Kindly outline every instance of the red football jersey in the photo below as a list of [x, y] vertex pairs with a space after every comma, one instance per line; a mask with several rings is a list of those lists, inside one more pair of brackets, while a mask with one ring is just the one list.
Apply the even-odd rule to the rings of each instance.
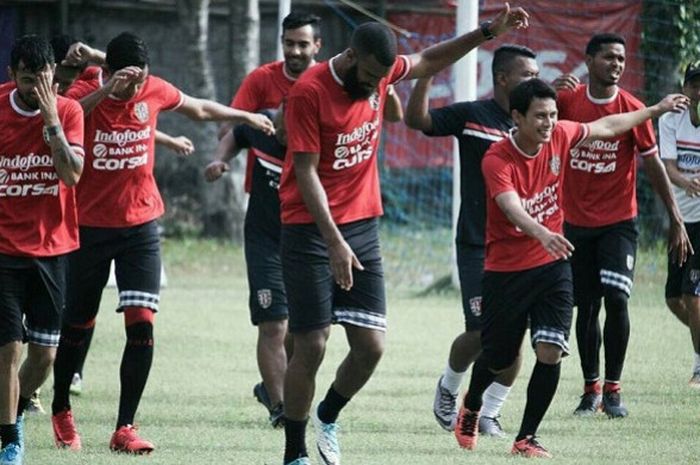
[[485, 269], [489, 271], [509, 272], [531, 269], [557, 260], [549, 255], [539, 241], [527, 235], [509, 221], [494, 199], [500, 194], [511, 191], [515, 192], [521, 200], [523, 206], [530, 216], [551, 231], [562, 234], [564, 216], [562, 210], [562, 190], [565, 177], [563, 169], [569, 158], [569, 151], [586, 138], [588, 131], [587, 125], [568, 121], [559, 121], [552, 133], [550, 142], [543, 145], [538, 153], [533, 156], [527, 154], [517, 147], [511, 134], [508, 138], [493, 144], [486, 153], [482, 161], [482, 168], [487, 191], [486, 250]]
[[[55, 170], [51, 150], [43, 134], [44, 121], [39, 111], [23, 111], [16, 103], [16, 90], [0, 95], [0, 132], [3, 136], [0, 152], [0, 239], [0, 253], [17, 256], [46, 257], [64, 254], [79, 248], [75, 190], [60, 181]], [[58, 113], [66, 139], [78, 155], [83, 156], [83, 139], [84, 121], [82, 109], [78, 103], [59, 96], [57, 100]]]
[[[277, 61], [260, 66], [250, 73], [243, 81], [231, 102], [230, 107], [251, 112], [278, 108], [296, 80], [286, 72], [283, 61]], [[252, 181], [252, 174], [255, 161], [255, 156], [281, 167], [281, 160], [251, 147], [248, 151], [246, 170], [245, 191], [250, 192]]]
[[368, 100], [352, 100], [344, 90], [342, 81], [333, 68], [333, 59], [306, 71], [290, 91], [285, 113], [288, 138], [288, 149], [281, 178], [280, 193], [282, 223], [287, 224], [302, 224], [315, 222], [303, 200], [297, 184], [293, 166], [293, 154], [303, 152], [320, 154], [318, 174], [327, 196], [332, 217], [336, 224], [343, 224], [358, 220], [379, 216], [383, 213], [381, 201], [376, 156], [383, 117], [382, 113], [388, 85], [404, 78], [410, 72], [410, 62], [407, 56], [398, 56], [388, 75], [380, 81], [377, 90]]
[[101, 82], [102, 78], [102, 71], [101, 67], [97, 66], [89, 66], [78, 76], [77, 80], [87, 81], [98, 80]]
[[[78, 208], [80, 225], [98, 227], [127, 227], [142, 224], [157, 218], [163, 214], [164, 206], [154, 178], [154, 153], [157, 118], [160, 111], [177, 109], [183, 102], [183, 94], [171, 84], [155, 76], [148, 76], [137, 95], [127, 101], [106, 97], [86, 116], [85, 131], [85, 164], [83, 176], [77, 187]], [[96, 90], [100, 85], [98, 80], [78, 81], [67, 91], [67, 96], [78, 100]]]
[[16, 86], [14, 81], [8, 81], [1, 84], [0, 85], [0, 95], [6, 94], [13, 90]]
[[[567, 174], [564, 190], [564, 208], [566, 221], [576, 226], [591, 227], [603, 226], [634, 218], [637, 214], [636, 185], [636, 152], [643, 156], [658, 156], [658, 150], [651, 121], [647, 121], [618, 137], [606, 140], [589, 141], [585, 146], [572, 150], [570, 159], [566, 166]], [[586, 85], [580, 85], [573, 91], [559, 92], [557, 105], [560, 119], [582, 122], [591, 122], [608, 115], [634, 111], [646, 106], [622, 88], [610, 99], [596, 99], [591, 96]]]

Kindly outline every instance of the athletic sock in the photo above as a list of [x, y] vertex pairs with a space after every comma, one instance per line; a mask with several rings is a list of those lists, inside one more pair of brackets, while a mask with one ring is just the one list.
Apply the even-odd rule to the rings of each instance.
[[561, 363], [555, 365], [545, 364], [538, 361], [535, 366], [527, 390], [527, 400], [519, 433], [515, 440], [520, 440], [529, 435], [534, 436], [553, 398], [557, 388], [560, 375]]
[[340, 412], [351, 399], [341, 396], [334, 388], [332, 384], [324, 399], [318, 406], [317, 414], [320, 421], [327, 424], [335, 423]]
[[475, 363], [473, 369], [468, 391], [464, 399], [464, 407], [473, 412], [481, 410], [482, 405], [482, 396], [487, 387], [492, 383], [496, 375], [490, 371], [484, 361], [480, 357]]
[[301, 457], [308, 457], [308, 453], [306, 449], [305, 437], [306, 427], [308, 419], [300, 421], [295, 421], [285, 417], [284, 421], [285, 437], [285, 445], [284, 464], [288, 464]]
[[585, 380], [584, 389], [584, 393], [588, 394], [589, 393], [594, 393], [599, 394], [602, 392], [601, 383], [600, 385], [599, 380], [598, 378], [594, 380]]
[[29, 405], [31, 398], [26, 398], [20, 395], [19, 397], [17, 413], [17, 417], [18, 417], [22, 416], [27, 406]]
[[19, 441], [17, 427], [16, 429], [16, 424], [8, 424], [6, 425], [0, 425], [0, 437], [1, 443], [3, 448], [12, 443], [15, 443]]
[[693, 373], [695, 373], [700, 372], [700, 355], [699, 353], [695, 353], [694, 356], [694, 364]]
[[606, 290], [605, 302], [606, 314], [604, 332], [605, 362], [605, 380], [620, 380], [621, 378], [629, 340], [630, 332], [630, 325], [628, 307], [628, 296], [623, 292], [619, 290]]
[[466, 369], [464, 372], [458, 372], [453, 370], [448, 363], [444, 371], [441, 381], [441, 386], [452, 394], [457, 395], [459, 391], [460, 386], [464, 377], [466, 373]]
[[620, 381], [612, 381], [606, 380], [604, 386], [603, 391], [607, 393], [611, 393], [618, 392], [621, 390], [621, 386]]
[[492, 382], [482, 395], [483, 404], [481, 410], [481, 416], [489, 418], [495, 418], [499, 416], [502, 407], [511, 389], [511, 386], [506, 386], [497, 382]]
[[134, 417], [147, 381], [152, 363], [154, 349], [153, 344], [153, 325], [149, 322], [139, 322], [127, 326], [126, 330], [127, 338], [120, 369], [121, 388], [117, 428], [134, 423]]
[[52, 411], [53, 415], [70, 408], [70, 386], [73, 376], [81, 362], [85, 357], [88, 347], [87, 341], [89, 341], [94, 330], [94, 320], [80, 326], [73, 326], [67, 325], [62, 328], [60, 343], [58, 348], [54, 365], [54, 395], [52, 403]]

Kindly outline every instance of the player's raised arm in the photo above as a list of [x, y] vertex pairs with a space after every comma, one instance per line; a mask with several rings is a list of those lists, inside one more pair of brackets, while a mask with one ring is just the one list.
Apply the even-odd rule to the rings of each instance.
[[509, 4], [505, 3], [504, 7], [492, 20], [481, 23], [480, 27], [459, 37], [438, 43], [410, 56], [412, 67], [407, 77], [411, 79], [431, 76], [454, 63], [470, 51], [484, 42], [511, 30], [528, 27], [528, 20], [529, 16], [525, 10], [521, 8], [511, 9]]
[[426, 132], [430, 132], [433, 129], [432, 118], [429, 111], [429, 92], [432, 82], [432, 78], [424, 78], [416, 81], [415, 85], [407, 103], [405, 115], [405, 122], [408, 127]]
[[687, 108], [689, 101], [687, 97], [681, 94], [669, 94], [655, 105], [632, 112], [610, 115], [589, 123], [589, 133], [586, 141], [611, 138], [621, 134], [627, 131], [651, 118], [658, 117], [665, 113], [672, 111], [678, 112]]
[[574, 249], [573, 245], [562, 235], [551, 231], [531, 217], [523, 207], [520, 199], [514, 191], [500, 193], [495, 197], [495, 201], [498, 206], [503, 212], [509, 221], [529, 236], [538, 240], [549, 254], [555, 258], [560, 259], [566, 259], [570, 257]]
[[231, 121], [235, 123], [247, 124], [268, 134], [274, 134], [275, 130], [272, 121], [265, 115], [234, 109], [210, 100], [195, 98], [190, 96], [184, 95], [183, 103], [175, 110], [193, 120], [200, 121]]
[[403, 120], [404, 114], [401, 101], [393, 85], [389, 85], [387, 89], [387, 95], [383, 113], [384, 120], [388, 122], [399, 122]]

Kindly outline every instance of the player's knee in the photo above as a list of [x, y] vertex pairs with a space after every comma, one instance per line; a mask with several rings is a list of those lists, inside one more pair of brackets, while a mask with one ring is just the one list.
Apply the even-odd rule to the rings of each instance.
[[629, 295], [622, 290], [611, 286], [606, 286], [604, 292], [604, 297], [606, 312], [627, 312]]
[[267, 340], [274, 341], [283, 342], [286, 336], [287, 332], [287, 319], [283, 320], [268, 321], [262, 322], [258, 325], [258, 329], [260, 338]]
[[687, 313], [687, 310], [684, 303], [683, 299], [679, 297], [670, 297], [665, 300], [667, 306], [672, 313], [677, 316], [680, 316]]
[[546, 343], [542, 342], [537, 342], [535, 349], [536, 357], [539, 362], [550, 365], [554, 365], [560, 362], [563, 353], [562, 348], [555, 344]]
[[22, 343], [19, 341], [13, 341], [3, 344], [0, 348], [0, 364], [4, 367], [9, 367], [15, 369], [18, 367], [22, 352]]
[[311, 331], [307, 333], [294, 334], [293, 342], [294, 346], [294, 358], [310, 369], [318, 367], [323, 359], [325, 353], [327, 337], [322, 331]]
[[372, 368], [376, 366], [380, 360], [384, 352], [385, 347], [384, 344], [384, 339], [380, 340], [372, 340], [360, 346], [353, 347], [351, 350], [352, 356], [357, 360], [359, 364], [368, 368]]
[[124, 309], [124, 314], [127, 338], [127, 344], [133, 346], [152, 347], [154, 343], [153, 332], [153, 326], [155, 318], [155, 314], [151, 309], [140, 307], [128, 307]]
[[56, 347], [51, 347], [41, 346], [31, 343], [27, 355], [27, 360], [33, 369], [44, 371], [49, 369], [54, 363], [56, 356]]

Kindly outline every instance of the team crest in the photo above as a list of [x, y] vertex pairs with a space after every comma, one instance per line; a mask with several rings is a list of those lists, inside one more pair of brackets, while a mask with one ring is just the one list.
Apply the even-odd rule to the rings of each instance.
[[481, 307], [482, 297], [480, 296], [476, 297], [474, 297], [470, 299], [469, 300], [469, 304], [470, 310], [473, 315], [477, 317], [481, 317], [482, 311]]
[[626, 264], [629, 271], [633, 270], [634, 266], [634, 257], [631, 255], [627, 255], [626, 260]]
[[272, 294], [270, 289], [259, 289], [257, 292], [257, 299], [259, 304], [261, 308], [266, 309], [270, 307], [272, 303]]
[[380, 104], [380, 99], [379, 94], [375, 91], [369, 98], [369, 104], [372, 109], [372, 110], [377, 111], [379, 110]]
[[558, 176], [560, 172], [561, 164], [561, 160], [559, 156], [557, 155], [553, 155], [549, 163], [550, 169], [553, 174]]
[[134, 107], [134, 114], [139, 121], [143, 123], [147, 122], [149, 118], [149, 111], [148, 106], [146, 102], [138, 102]]
[[700, 281], [700, 270], [698, 269], [691, 269], [689, 274], [689, 278], [691, 282], [695, 284], [699, 281]]

